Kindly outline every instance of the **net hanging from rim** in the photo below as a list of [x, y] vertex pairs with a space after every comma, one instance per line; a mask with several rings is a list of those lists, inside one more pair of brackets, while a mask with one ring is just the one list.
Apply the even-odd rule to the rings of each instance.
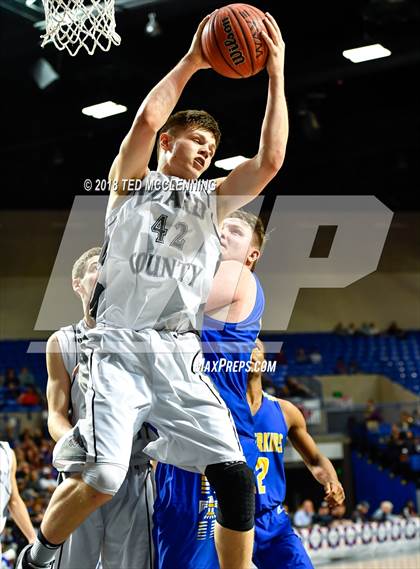
[[83, 46], [91, 56], [97, 47], [104, 51], [108, 51], [112, 45], [120, 45], [121, 38], [116, 32], [114, 0], [43, 0], [45, 15], [46, 31], [42, 38], [42, 47], [52, 41], [59, 51], [66, 49], [74, 57]]

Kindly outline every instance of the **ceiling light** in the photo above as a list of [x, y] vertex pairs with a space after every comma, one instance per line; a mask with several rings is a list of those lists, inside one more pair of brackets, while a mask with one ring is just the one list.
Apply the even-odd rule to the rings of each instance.
[[215, 166], [222, 169], [228, 170], [232, 170], [238, 166], [239, 165], [248, 160], [249, 159], [242, 156], [233, 156], [235, 157], [225, 158], [227, 159], [218, 160], [215, 162]]
[[156, 37], [160, 35], [161, 33], [161, 28], [158, 21], [157, 22], [156, 12], [152, 12], [148, 14], [148, 21], [145, 27], [145, 32], [148, 36], [152, 37]]
[[83, 114], [99, 119], [118, 114], [122, 113], [127, 111], [127, 107], [123, 105], [117, 104], [111, 101], [106, 102], [102, 103], [83, 108], [82, 111]]
[[391, 55], [391, 51], [385, 48], [380, 44], [375, 44], [371, 45], [358, 48], [346, 50], [342, 52], [344, 57], [355, 63], [386, 57]]
[[44, 58], [39, 58], [35, 63], [31, 69], [31, 74], [38, 87], [42, 90], [46, 88], [52, 83], [60, 78], [59, 74], [56, 71], [48, 61]]

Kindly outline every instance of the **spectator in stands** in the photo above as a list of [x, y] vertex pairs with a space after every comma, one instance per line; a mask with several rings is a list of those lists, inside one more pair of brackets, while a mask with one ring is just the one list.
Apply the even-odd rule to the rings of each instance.
[[325, 527], [327, 527], [333, 520], [328, 504], [326, 501], [321, 502], [321, 503], [317, 513], [313, 517], [312, 523]]
[[285, 383], [279, 390], [279, 397], [290, 398], [312, 398], [315, 396], [310, 389], [302, 383], [295, 378], [288, 377], [285, 382]]
[[356, 507], [351, 516], [351, 520], [355, 523], [364, 523], [368, 521], [369, 521], [368, 514], [370, 508], [370, 504], [366, 501], [362, 501], [356, 505]]
[[400, 422], [399, 427], [401, 432], [406, 432], [410, 431], [414, 423], [414, 419], [410, 412], [404, 411], [402, 411], [400, 417]]
[[371, 336], [375, 336], [380, 334], [380, 332], [378, 328], [377, 327], [374, 322], [371, 322], [369, 325], [369, 335]]
[[342, 322], [340, 322], [334, 327], [333, 332], [339, 335], [345, 335], [347, 334], [347, 330], [346, 329], [343, 325]]
[[21, 386], [25, 386], [34, 385], [36, 381], [34, 376], [26, 366], [22, 367], [20, 372], [18, 376]]
[[359, 328], [357, 328], [355, 333], [358, 335], [362, 335], [365, 336], [369, 335], [370, 331], [370, 328], [368, 323], [367, 322], [363, 322]]
[[312, 521], [314, 516], [314, 505], [312, 500], [304, 500], [299, 509], [295, 513], [293, 517], [293, 525], [299, 528], [308, 527], [312, 525]]
[[275, 357], [275, 361], [280, 365], [286, 365], [287, 363], [287, 358], [285, 353], [284, 350], [279, 350], [281, 351], [277, 353]]
[[354, 374], [359, 373], [360, 369], [357, 361], [355, 360], [351, 360], [348, 366], [348, 373], [350, 374]]
[[385, 331], [386, 334], [397, 337], [397, 338], [401, 339], [405, 338], [406, 334], [405, 331], [400, 328], [399, 327], [395, 321], [393, 321]]
[[314, 347], [311, 351], [309, 355], [309, 360], [310, 360], [312, 364], [321, 364], [322, 362], [322, 355], [317, 347]]
[[16, 401], [20, 394], [20, 385], [18, 377], [17, 377], [14, 369], [8, 368], [6, 371], [3, 388], [4, 387], [6, 391], [4, 395], [4, 399], [6, 403]]
[[262, 385], [263, 391], [269, 394], [269, 395], [276, 396], [276, 388], [273, 382], [270, 377], [269, 378], [266, 374], [262, 374]]
[[308, 362], [308, 357], [303, 347], [301, 347], [297, 349], [295, 359], [296, 363], [298, 363], [303, 364]]
[[342, 504], [331, 509], [331, 514], [333, 519], [332, 522], [334, 525], [338, 524], [342, 524], [343, 522], [350, 523], [350, 520], [345, 518], [346, 512], [346, 505]]
[[340, 356], [337, 360], [335, 365], [334, 372], [335, 373], [340, 375], [343, 374], [347, 374], [347, 367], [344, 360], [343, 356]]
[[408, 500], [410, 501], [407, 501], [401, 513], [403, 517], [407, 519], [411, 517], [417, 517], [417, 511], [414, 503], [412, 500]]
[[57, 486], [57, 479], [56, 475], [51, 466], [44, 466], [41, 472], [39, 480], [39, 484], [42, 490], [52, 493]]
[[29, 385], [26, 389], [18, 398], [18, 403], [23, 406], [38, 406], [40, 403], [40, 398], [33, 385]]
[[350, 323], [346, 329], [346, 333], [349, 335], [354, 335], [356, 332], [356, 327], [354, 323]]
[[[373, 399], [369, 399], [367, 402], [366, 409], [364, 413], [365, 421], [367, 425], [369, 430], [377, 430], [378, 424], [382, 422], [382, 416], [380, 411], [377, 407]], [[375, 423], [375, 425], [372, 424]]]
[[15, 386], [19, 386], [19, 379], [16, 375], [15, 369], [11, 368], [7, 368], [5, 374], [4, 382], [3, 387], [7, 389], [11, 389]]
[[381, 522], [390, 521], [396, 517], [392, 514], [393, 510], [393, 506], [392, 502], [388, 501], [382, 501], [378, 509], [373, 513], [372, 518], [373, 521]]

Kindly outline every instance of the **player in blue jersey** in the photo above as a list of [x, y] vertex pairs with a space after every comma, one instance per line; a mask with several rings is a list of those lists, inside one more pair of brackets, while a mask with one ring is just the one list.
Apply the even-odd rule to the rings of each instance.
[[253, 561], [258, 569], [311, 569], [313, 566], [299, 538], [292, 528], [289, 518], [282, 506], [286, 492], [286, 484], [284, 464], [284, 448], [288, 439], [301, 456], [312, 475], [325, 488], [325, 499], [330, 507], [342, 504], [344, 500], [344, 492], [332, 463], [319, 450], [313, 439], [307, 431], [304, 418], [300, 410], [290, 402], [273, 397], [263, 392], [261, 380], [261, 363], [265, 360], [264, 347], [261, 341], [257, 339], [257, 346], [251, 355], [254, 366], [249, 375], [248, 381], [247, 398], [254, 420], [256, 441], [259, 453], [256, 468], [257, 487], [254, 550]]
[[[206, 305], [201, 335], [205, 360], [203, 370], [211, 379], [230, 410], [249, 466], [254, 469], [257, 458], [257, 448], [255, 443], [253, 419], [246, 397], [248, 371], [251, 364], [251, 354], [260, 330], [260, 324], [264, 306], [264, 295], [258, 279], [252, 271], [260, 255], [264, 242], [264, 229], [260, 220], [251, 214], [239, 210], [224, 220], [221, 232], [222, 262], [215, 277], [209, 298]], [[159, 463], [156, 472], [157, 497], [154, 508], [154, 532], [157, 567], [161, 569], [211, 569], [219, 567], [213, 536], [215, 527], [217, 507], [216, 497], [205, 476], [192, 473], [170, 465]]]

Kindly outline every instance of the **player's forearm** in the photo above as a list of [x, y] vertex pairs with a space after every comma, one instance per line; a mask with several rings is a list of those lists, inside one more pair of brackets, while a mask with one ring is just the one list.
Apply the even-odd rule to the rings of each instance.
[[70, 430], [71, 430], [72, 426], [69, 420], [61, 414], [57, 413], [51, 413], [50, 411], [48, 419], [48, 429], [51, 436], [55, 442], [56, 442]]
[[259, 151], [261, 166], [268, 167], [277, 171], [281, 168], [285, 157], [289, 128], [288, 114], [284, 88], [284, 80], [283, 75], [279, 73], [270, 77], [266, 110], [261, 133]]
[[35, 542], [36, 534], [30, 519], [28, 512], [24, 503], [20, 496], [15, 496], [10, 499], [9, 504], [9, 510], [14, 521], [30, 543]]
[[329, 483], [334, 482], [338, 482], [337, 472], [329, 459], [323, 455], [320, 455], [314, 463], [307, 465], [312, 474], [317, 481], [324, 486]]
[[187, 54], [181, 60], [150, 92], [143, 101], [136, 116], [136, 121], [144, 121], [153, 131], [157, 133], [167, 120], [171, 114], [179, 99], [185, 86], [192, 76], [199, 68]]

